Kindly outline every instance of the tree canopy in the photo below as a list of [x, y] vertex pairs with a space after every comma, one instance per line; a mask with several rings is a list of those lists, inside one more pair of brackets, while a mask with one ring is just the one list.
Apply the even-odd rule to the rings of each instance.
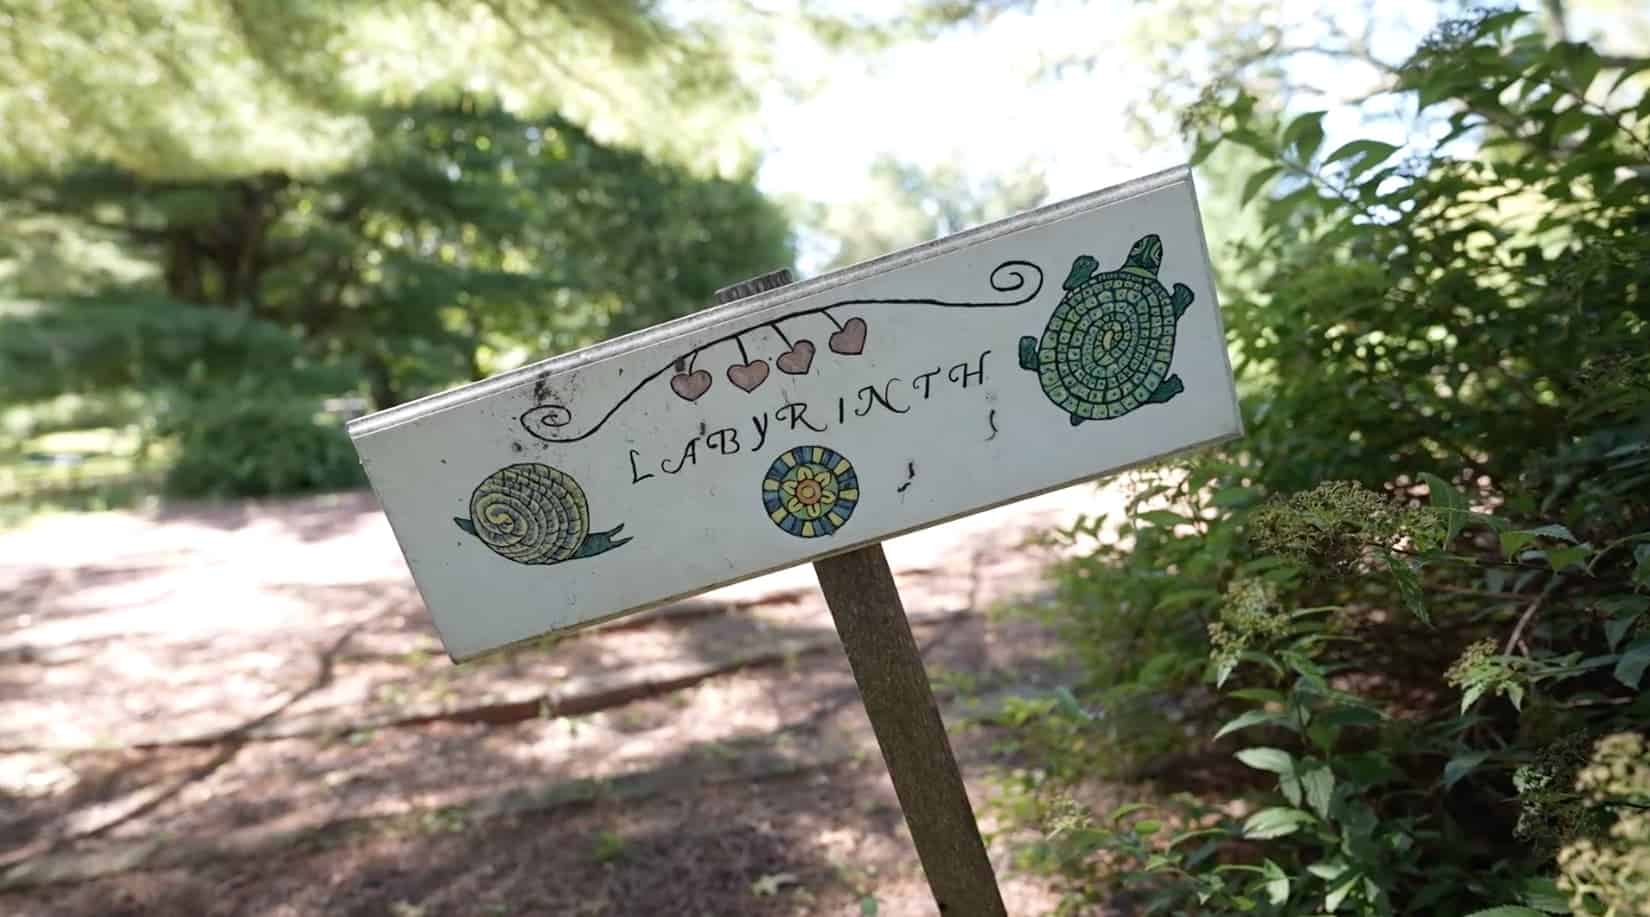
[[91, 2], [32, 0], [9, 9], [0, 38], [0, 112], [19, 129], [0, 139], [0, 396], [16, 404], [62, 395], [144, 395], [159, 430], [188, 429], [182, 418], [225, 416], [204, 406], [213, 397], [289, 399], [305, 407], [281, 416], [306, 424], [319, 396], [362, 392], [378, 407], [703, 307], [718, 286], [792, 261], [788, 220], [753, 187], [754, 164], [737, 129], [750, 101], [724, 49], [703, 23], [678, 20], [650, 2], [232, 2], [228, 0], [139, 0], [112, 10]]

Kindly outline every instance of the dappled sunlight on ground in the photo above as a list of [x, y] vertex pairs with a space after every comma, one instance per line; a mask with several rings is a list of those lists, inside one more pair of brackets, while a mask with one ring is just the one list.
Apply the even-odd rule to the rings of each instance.
[[[329, 836], [336, 825], [447, 817], [440, 812], [550, 799], [581, 781], [643, 780], [642, 800], [609, 819], [639, 838], [680, 817], [680, 805], [737, 807], [740, 783], [795, 772], [765, 790], [788, 806], [848, 771], [882, 789], [866, 797], [866, 811], [834, 803], [798, 812], [783, 826], [784, 849], [833, 866], [785, 867], [800, 877], [787, 894], [853, 901], [856, 887], [877, 893], [886, 913], [924, 913], [920, 872], [874, 873], [913, 862], [873, 738], [810, 568], [788, 570], [561, 639], [455, 666], [446, 660], [386, 523], [368, 494], [166, 511], [55, 517], [0, 535], [0, 792], [9, 812], [0, 823], [0, 870], [50, 857], [105, 856], [120, 866], [75, 867], [103, 877], [84, 887], [169, 888], [168, 906], [188, 901], [160, 864], [132, 873], [131, 858], [152, 856], [148, 838], [185, 835], [259, 895], [281, 883], [259, 859], [221, 859], [223, 849], [263, 849], [273, 838]], [[887, 550], [930, 671], [966, 672], [983, 689], [1056, 677], [1058, 647], [1030, 620], [993, 621], [975, 612], [1044, 591], [1039, 573], [1051, 552], [1022, 548], [1030, 534], [1121, 505], [1119, 492], [1082, 486], [889, 542]], [[972, 786], [990, 760], [988, 740], [952, 730]], [[293, 855], [297, 869], [347, 883], [331, 860]], [[365, 850], [441, 843], [370, 831]], [[868, 851], [872, 871], [853, 872], [849, 850]], [[578, 880], [603, 889], [610, 869]], [[716, 833], [716, 825], [694, 822], [691, 831]]]

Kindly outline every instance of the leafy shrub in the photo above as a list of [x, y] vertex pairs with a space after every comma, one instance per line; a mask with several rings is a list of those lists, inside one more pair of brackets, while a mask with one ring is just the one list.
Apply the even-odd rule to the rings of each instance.
[[194, 497], [245, 497], [354, 488], [365, 484], [356, 453], [340, 425], [319, 416], [317, 399], [299, 393], [244, 384], [209, 395], [174, 399], [161, 416], [157, 433], [175, 439], [176, 457], [167, 474], [164, 487], [172, 495]]
[[[1088, 733], [1108, 756], [1071, 752], [1071, 741], [1043, 743], [1049, 774], [1175, 774], [1189, 768], [1150, 763], [1183, 744], [1187, 725], [1207, 729], [1214, 746], [1224, 788], [1262, 781], [1228, 804], [1180, 798], [1100, 819], [1047, 785], [1032, 789], [1046, 833], [1030, 854], [1071, 878], [1075, 903], [1134, 886], [1153, 912], [1293, 914], [1631, 914], [1647, 855], [1638, 804], [1596, 773], [1631, 755], [1620, 750], [1650, 717], [1650, 279], [1650, 103], [1625, 72], [1608, 73], [1592, 48], [1519, 33], [1519, 13], [1490, 13], [1446, 24], [1413, 56], [1397, 87], [1435, 128], [1436, 146], [1403, 159], [1392, 145], [1360, 140], [1323, 153], [1320, 112], [1296, 118], [1274, 137], [1253, 128], [1254, 99], [1214, 89], [1189, 121], [1201, 151], [1238, 143], [1269, 158], [1249, 189], [1276, 188], [1264, 205], [1266, 232], [1235, 253], [1253, 288], [1224, 307], [1247, 396], [1248, 437], [1227, 452], [1145, 478], [1116, 544], [1101, 543], [1060, 569], [1058, 615], [1094, 675], [1081, 700], [1098, 715], [1080, 718], [1053, 704], [1032, 734]], [[1086, 543], [1096, 528], [1082, 525], [1057, 537]]]

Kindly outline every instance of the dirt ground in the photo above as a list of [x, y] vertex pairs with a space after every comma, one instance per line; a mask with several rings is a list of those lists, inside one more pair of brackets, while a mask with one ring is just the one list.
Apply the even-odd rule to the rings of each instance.
[[[911, 914], [936, 914], [830, 619], [807, 567], [752, 580], [668, 609], [459, 667], [446, 660], [383, 517], [368, 495], [52, 518], [0, 535], [0, 914], [123, 914]], [[1006, 693], [1045, 690], [1066, 679], [1057, 641], [1026, 618], [988, 614], [994, 605], [1037, 600], [1048, 550], [1024, 548], [1027, 535], [1117, 507], [1117, 493], [1083, 486], [887, 543], [887, 548], [982, 824], [992, 834], [990, 774], [1009, 763], [993, 729], [972, 719]], [[1016, 873], [1000, 838], [992, 852], [1011, 914], [1047, 914], [1059, 898], [1041, 877]]]

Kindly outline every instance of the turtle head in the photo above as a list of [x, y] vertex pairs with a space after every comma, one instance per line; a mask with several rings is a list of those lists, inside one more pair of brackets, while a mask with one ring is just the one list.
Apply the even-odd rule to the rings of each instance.
[[1135, 242], [1124, 264], [1124, 268], [1142, 269], [1155, 277], [1161, 265], [1163, 253], [1163, 243], [1157, 234], [1148, 234]]

